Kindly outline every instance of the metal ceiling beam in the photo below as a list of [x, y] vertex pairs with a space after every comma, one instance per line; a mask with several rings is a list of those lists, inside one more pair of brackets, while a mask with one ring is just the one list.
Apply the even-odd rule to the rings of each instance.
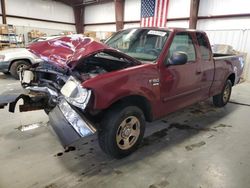
[[116, 26], [116, 31], [118, 31], [122, 29], [123, 29], [124, 25], [124, 0], [114, 0], [115, 6], [115, 10]]
[[79, 33], [83, 33], [84, 31], [84, 13], [85, 7], [83, 6], [76, 6], [78, 7], [73, 7], [75, 22], [76, 32]]
[[77, 4], [76, 2], [73, 6], [83, 6], [94, 5], [101, 4], [109, 2], [113, 2], [115, 0], [83, 0], [82, 2]]
[[85, 6], [99, 4], [110, 2], [114, 1], [112, 0], [54, 0], [60, 2], [61, 2], [68, 5], [73, 7], [78, 6]]
[[55, 1], [63, 3], [67, 5], [72, 6], [72, 1], [64, 0], [55, 0]]
[[191, 0], [190, 7], [190, 11], [189, 24], [189, 28], [192, 29], [196, 29], [198, 17], [199, 4], [200, 0]]
[[6, 15], [6, 11], [5, 0], [1, 0], [1, 4], [2, 16], [2, 22], [3, 24], [7, 24]]

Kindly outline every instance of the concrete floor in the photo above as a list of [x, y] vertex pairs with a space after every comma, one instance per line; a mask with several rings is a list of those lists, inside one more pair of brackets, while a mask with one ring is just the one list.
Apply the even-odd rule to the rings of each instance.
[[[6, 109], [0, 111], [0, 188], [29, 188], [33, 187], [52, 188], [113, 187], [128, 187], [155, 188], [172, 187], [199, 188], [209, 187], [214, 188], [249, 187], [250, 183], [250, 123], [249, 119], [250, 111], [250, 83], [243, 83], [233, 88], [232, 100], [226, 107], [219, 109], [213, 107], [209, 101], [185, 109], [170, 115], [163, 119], [147, 125], [146, 136], [140, 149], [132, 155], [122, 160], [111, 159], [102, 152], [98, 145], [96, 135], [75, 143], [76, 151], [64, 152], [57, 139], [50, 130], [49, 126], [42, 126], [36, 129], [22, 132], [16, 128], [22, 125], [40, 122], [46, 123], [48, 119], [43, 111], [9, 114]], [[0, 75], [0, 91], [12, 89], [19, 86], [19, 81], [13, 80], [10, 76]]]

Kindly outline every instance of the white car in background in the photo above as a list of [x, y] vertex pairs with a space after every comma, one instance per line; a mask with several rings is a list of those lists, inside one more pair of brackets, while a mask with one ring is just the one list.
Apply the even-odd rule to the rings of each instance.
[[[26, 69], [29, 68], [30, 65], [41, 62], [43, 61], [30, 52], [25, 48], [10, 48], [12, 49], [7, 49], [0, 51], [0, 72], [2, 72], [6, 74], [9, 73], [14, 77], [17, 79], [19, 78], [19, 73], [22, 69]], [[41, 37], [33, 40], [32, 43], [36, 42], [43, 41], [56, 38], [61, 36], [53, 36], [49, 37]]]

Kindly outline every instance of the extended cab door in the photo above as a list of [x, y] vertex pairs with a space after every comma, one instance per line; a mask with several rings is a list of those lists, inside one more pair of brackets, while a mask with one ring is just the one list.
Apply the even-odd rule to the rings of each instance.
[[[196, 45], [194, 44], [195, 35], [187, 32], [179, 32], [175, 34], [175, 35], [171, 44], [164, 62], [165, 66], [161, 70], [161, 76], [160, 74], [161, 79], [160, 83], [161, 91], [161, 99], [165, 108], [166, 112], [167, 113], [171, 112], [191, 104], [195, 103], [201, 99], [201, 72], [200, 63], [197, 59]], [[188, 58], [186, 64], [180, 65], [168, 65], [168, 61], [171, 56], [175, 51], [180, 51], [186, 53]]]
[[196, 35], [198, 46], [198, 58], [201, 63], [201, 70], [202, 74], [201, 83], [201, 91], [202, 99], [207, 99], [209, 96], [210, 90], [213, 82], [215, 71], [215, 67], [212, 52], [210, 46], [209, 41], [205, 33], [201, 32], [197, 32]]

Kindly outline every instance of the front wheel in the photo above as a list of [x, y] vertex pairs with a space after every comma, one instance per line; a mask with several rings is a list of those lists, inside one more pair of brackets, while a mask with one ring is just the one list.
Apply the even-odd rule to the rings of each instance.
[[137, 149], [143, 138], [144, 133], [145, 129], [145, 120], [143, 112], [139, 108], [135, 106], [129, 106], [125, 107], [119, 106], [115, 106], [117, 107], [111, 109], [107, 112], [101, 125], [101, 130], [98, 132], [99, 144], [102, 150], [106, 153], [115, 158], [122, 158], [131, 154]]
[[227, 80], [224, 86], [223, 90], [220, 94], [213, 96], [213, 101], [214, 105], [218, 107], [222, 107], [226, 105], [228, 102], [230, 98], [231, 94], [232, 86], [232, 82], [229, 80]]
[[17, 79], [19, 79], [19, 75], [21, 71], [29, 68], [30, 67], [30, 63], [26, 62], [28, 61], [22, 60], [18, 60], [13, 63], [12, 64], [10, 68], [10, 72], [13, 77]]

